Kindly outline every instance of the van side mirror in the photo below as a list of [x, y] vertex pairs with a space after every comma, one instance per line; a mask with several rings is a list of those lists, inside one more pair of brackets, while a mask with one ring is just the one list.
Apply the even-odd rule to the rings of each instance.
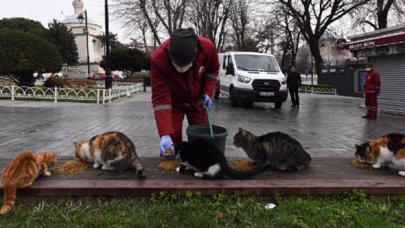
[[229, 74], [234, 75], [234, 71], [233, 64], [229, 63], [226, 67], [226, 74]]

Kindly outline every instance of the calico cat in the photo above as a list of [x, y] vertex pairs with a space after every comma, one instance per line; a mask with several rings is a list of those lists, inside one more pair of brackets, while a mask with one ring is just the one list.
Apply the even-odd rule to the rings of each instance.
[[115, 131], [97, 135], [88, 140], [74, 142], [75, 148], [75, 154], [78, 159], [87, 162], [94, 162], [93, 167], [98, 169], [101, 165], [101, 170], [116, 170], [120, 172], [133, 167], [136, 171], [137, 178], [143, 178], [146, 176], [145, 171], [136, 152], [135, 144], [123, 133]]
[[388, 165], [389, 169], [398, 170], [400, 176], [405, 176], [405, 135], [397, 133], [392, 133], [387, 135], [380, 137], [375, 140], [368, 142], [364, 143], [361, 145], [355, 145], [356, 148], [355, 157], [361, 161], [371, 164], [373, 168], [377, 169], [384, 165]]
[[56, 153], [46, 152], [41, 153], [29, 152], [21, 152], [16, 158], [6, 165], [4, 169], [2, 175], [2, 182], [4, 190], [4, 194], [3, 203], [0, 213], [4, 214], [8, 213], [13, 206], [16, 198], [16, 192], [17, 188], [23, 188], [31, 186], [34, 181], [40, 174], [44, 176], [51, 176], [51, 174], [48, 170], [48, 167], [53, 167], [56, 163]]
[[272, 132], [258, 137], [245, 129], [239, 128], [239, 132], [234, 135], [234, 145], [237, 147], [241, 147], [247, 154], [249, 158], [256, 162], [256, 165], [262, 166], [269, 164], [272, 168], [283, 171], [295, 171], [299, 170], [310, 165], [311, 159], [310, 155], [307, 153], [299, 142], [287, 134], [280, 132]]
[[187, 169], [191, 169], [195, 171], [194, 176], [202, 178], [204, 177], [213, 178], [221, 178], [227, 176], [236, 179], [245, 179], [253, 177], [255, 175], [265, 171], [270, 167], [266, 166], [260, 167], [254, 169], [250, 171], [238, 171], [230, 168], [224, 155], [218, 148], [209, 141], [205, 139], [199, 138], [191, 142], [183, 142], [175, 146], [175, 150], [176, 154], [179, 154], [182, 164], [177, 168], [177, 172], [183, 172]]

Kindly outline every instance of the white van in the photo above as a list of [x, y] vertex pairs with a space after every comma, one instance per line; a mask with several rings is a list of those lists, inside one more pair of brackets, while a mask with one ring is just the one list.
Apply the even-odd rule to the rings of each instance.
[[219, 93], [223, 93], [228, 95], [230, 100], [231, 106], [237, 106], [240, 101], [251, 103], [252, 102], [271, 102], [275, 104], [275, 108], [281, 108], [282, 104], [287, 98], [287, 90], [286, 79], [273, 55], [263, 53], [249, 52], [228, 52], [219, 54], [220, 67], [218, 84], [214, 98], [219, 98]]

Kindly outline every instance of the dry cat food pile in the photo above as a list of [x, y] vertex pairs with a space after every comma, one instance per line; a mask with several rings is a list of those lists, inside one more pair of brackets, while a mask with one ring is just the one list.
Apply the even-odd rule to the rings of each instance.
[[245, 160], [235, 160], [231, 162], [230, 163], [230, 167], [237, 170], [242, 171], [247, 171], [252, 170], [255, 166], [253, 162]]
[[368, 163], [360, 161], [361, 160], [356, 159], [352, 161], [352, 165], [358, 168], [362, 168], [364, 169], [366, 168], [371, 169], [372, 167], [372, 165]]
[[176, 153], [175, 152], [175, 150], [171, 148], [167, 148], [166, 150], [165, 148], [165, 153], [172, 154]]
[[172, 171], [176, 170], [176, 168], [180, 166], [180, 160], [176, 160], [178, 159], [174, 160], [168, 160], [162, 161], [159, 163], [159, 167], [167, 171]]
[[91, 165], [91, 163], [84, 162], [79, 160], [69, 160], [64, 163], [56, 168], [57, 173], [66, 174], [70, 175], [79, 173], [88, 169], [90, 169]]

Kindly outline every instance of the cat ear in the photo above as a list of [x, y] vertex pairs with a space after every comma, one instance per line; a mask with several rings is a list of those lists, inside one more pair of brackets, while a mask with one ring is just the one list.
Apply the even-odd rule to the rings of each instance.
[[243, 130], [240, 126], [239, 129], [240, 132], [243, 131]]
[[361, 148], [361, 145], [355, 144], [355, 147], [357, 150]]

